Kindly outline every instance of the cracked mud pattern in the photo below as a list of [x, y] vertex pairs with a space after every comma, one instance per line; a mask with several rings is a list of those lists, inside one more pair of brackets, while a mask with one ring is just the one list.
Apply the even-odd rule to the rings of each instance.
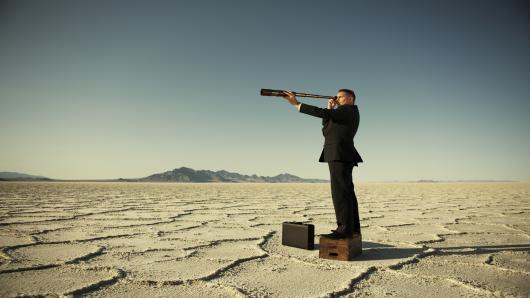
[[281, 245], [281, 227], [283, 221], [300, 221], [315, 224], [315, 244], [320, 236], [336, 227], [329, 184], [132, 183], [52, 182], [0, 182], [0, 297], [33, 296], [136, 297], [343, 297], [530, 297], [530, 183], [418, 183], [356, 184], [363, 239], [363, 254], [350, 262], [318, 259], [318, 244], [313, 251]]

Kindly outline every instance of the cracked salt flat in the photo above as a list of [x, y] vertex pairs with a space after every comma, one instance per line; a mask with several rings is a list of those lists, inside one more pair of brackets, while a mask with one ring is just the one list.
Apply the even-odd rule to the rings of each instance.
[[460, 283], [464, 286], [475, 290], [479, 293], [494, 295], [517, 296], [526, 297], [530, 295], [530, 272], [506, 269], [502, 267], [487, 264], [484, 255], [469, 254], [457, 255], [450, 254], [446, 256], [442, 255], [425, 257], [420, 263], [406, 265], [400, 269], [400, 272], [407, 273], [414, 275], [426, 276], [446, 279]]
[[353, 292], [344, 297], [383, 297], [387, 296], [404, 297], [431, 297], [436, 298], [459, 297], [485, 297], [485, 293], [474, 289], [464, 287], [444, 278], [437, 278], [404, 274], [398, 271], [390, 270], [381, 270], [356, 284]]
[[[211, 183], [202, 184], [144, 183], [51, 183], [1, 182], [0, 190], [0, 296], [32, 295], [113, 297], [117, 296], [182, 297], [324, 297], [333, 296], [364, 297], [389, 295], [442, 297], [451, 296], [477, 297], [492, 296], [523, 297], [529, 295], [530, 245], [530, 183], [457, 184], [423, 183], [356, 184], [363, 237], [363, 254], [349, 263], [318, 258], [318, 236], [335, 227], [329, 184], [249, 184]], [[283, 221], [301, 221], [315, 224], [315, 250], [304, 250], [281, 245], [281, 225]]]
[[11, 261], [5, 264], [0, 266], [0, 272], [16, 270], [18, 268], [30, 268], [35, 266], [68, 264], [67, 263], [77, 262], [82, 259], [87, 259], [93, 256], [98, 255], [103, 251], [104, 247], [100, 246], [92, 245], [68, 243], [48, 244], [41, 244], [21, 247], [5, 251]]
[[123, 277], [121, 270], [110, 268], [84, 268], [80, 266], [68, 265], [44, 269], [4, 273], [0, 274], [0, 296], [4, 297], [8, 297], [20, 295], [48, 295], [52, 296], [69, 295], [90, 289], [94, 286], [108, 284], [118, 279]]
[[198, 298], [209, 297], [213, 298], [222, 297], [245, 297], [241, 292], [234, 288], [208, 282], [204, 282], [199, 280], [185, 283], [169, 284], [162, 286], [153, 286], [152, 284], [139, 282], [130, 280], [121, 280], [111, 287], [102, 288], [101, 290], [93, 292], [87, 293], [85, 297], [148, 297], [152, 298], [165, 297], [181, 297]]

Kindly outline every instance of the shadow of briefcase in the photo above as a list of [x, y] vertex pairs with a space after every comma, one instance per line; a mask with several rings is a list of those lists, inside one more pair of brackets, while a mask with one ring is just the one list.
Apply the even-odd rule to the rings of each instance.
[[282, 245], [290, 246], [300, 248], [307, 249], [311, 250], [314, 249], [314, 225], [300, 222], [291, 221], [289, 222], [283, 222], [282, 227]]

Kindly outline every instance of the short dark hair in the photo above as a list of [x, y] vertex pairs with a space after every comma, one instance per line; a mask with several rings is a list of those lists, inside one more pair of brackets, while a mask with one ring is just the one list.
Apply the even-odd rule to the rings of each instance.
[[354, 91], [349, 89], [339, 89], [338, 92], [345, 92], [352, 96], [353, 100], [355, 101], [356, 97]]

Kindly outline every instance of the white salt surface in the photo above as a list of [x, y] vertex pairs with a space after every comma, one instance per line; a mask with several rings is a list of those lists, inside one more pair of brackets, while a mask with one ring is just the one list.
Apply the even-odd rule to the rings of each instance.
[[[329, 184], [132, 183], [58, 182], [0, 182], [0, 297], [30, 296], [149, 297], [387, 297], [530, 297], [530, 183], [419, 183], [355, 184], [361, 218], [363, 253], [352, 261], [338, 261], [318, 259], [318, 237], [336, 227]], [[284, 246], [281, 242], [281, 226], [283, 221], [301, 221], [316, 225], [315, 250], [307, 250]]]

